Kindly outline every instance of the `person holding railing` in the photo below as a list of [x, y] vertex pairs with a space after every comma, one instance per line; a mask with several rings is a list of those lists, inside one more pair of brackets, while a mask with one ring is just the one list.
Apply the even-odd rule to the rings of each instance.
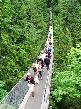
[[28, 87], [31, 88], [32, 97], [34, 97], [34, 88], [35, 84], [34, 77], [33, 78], [29, 72], [28, 71], [25, 81], [28, 81]]

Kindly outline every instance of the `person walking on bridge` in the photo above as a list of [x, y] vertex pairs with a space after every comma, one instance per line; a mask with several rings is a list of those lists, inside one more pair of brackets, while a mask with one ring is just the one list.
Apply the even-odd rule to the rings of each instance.
[[34, 97], [34, 89], [35, 85], [34, 76], [33, 78], [29, 72], [28, 71], [27, 76], [25, 80], [26, 81], [28, 81], [28, 87], [31, 88], [32, 97]]
[[50, 60], [47, 55], [44, 60], [44, 62], [47, 68], [48, 71], [49, 69]]
[[38, 68], [38, 64], [34, 63], [32, 67], [33, 67], [34, 73], [34, 79], [36, 84], [39, 84], [38, 74], [39, 76]]
[[42, 80], [42, 72], [43, 68], [42, 70], [42, 65], [40, 61], [39, 61], [38, 65], [38, 69], [39, 75], [38, 74], [40, 80], [41, 78]]
[[40, 62], [41, 65], [42, 70], [44, 66], [44, 64], [43, 59], [39, 57], [37, 60], [38, 67]]

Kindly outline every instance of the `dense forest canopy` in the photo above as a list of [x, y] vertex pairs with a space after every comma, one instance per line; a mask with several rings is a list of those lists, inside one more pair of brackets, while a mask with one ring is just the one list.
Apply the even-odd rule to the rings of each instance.
[[48, 28], [48, 22], [49, 18], [47, 2], [46, 0], [1, 0], [1, 16], [0, 18], [1, 22], [1, 26], [0, 33], [1, 31], [0, 41], [0, 99], [13, 87], [24, 74], [31, 65], [35, 60], [38, 55], [39, 55], [40, 51], [44, 46], [46, 40]]
[[81, 109], [81, 1], [79, 0], [52, 0], [53, 13], [54, 29], [54, 71], [52, 81], [51, 96], [51, 100], [50, 104], [52, 107], [52, 109]]
[[39, 55], [40, 51], [44, 46], [46, 40], [48, 29], [48, 24], [49, 19], [48, 8], [52, 7], [53, 18], [54, 30], [54, 71], [52, 79], [52, 84], [50, 102], [50, 106], [52, 106], [52, 109], [81, 109], [81, 0], [1, 0], [1, 19], [0, 17], [1, 22], [1, 26], [0, 33], [1, 31], [0, 44], [0, 100], [4, 97], [19, 80], [24, 74], [35, 60], [38, 55]]

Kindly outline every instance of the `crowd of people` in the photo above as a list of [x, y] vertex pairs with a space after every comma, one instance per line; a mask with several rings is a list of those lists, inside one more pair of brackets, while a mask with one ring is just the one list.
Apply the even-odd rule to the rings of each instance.
[[35, 84], [40, 84], [40, 80], [44, 79], [43, 78], [43, 74], [44, 70], [45, 67], [48, 71], [49, 69], [50, 61], [52, 54], [52, 43], [53, 45], [52, 40], [52, 35], [50, 34], [47, 40], [47, 42], [44, 49], [41, 54], [41, 56], [39, 56], [36, 62], [37, 63], [33, 63], [32, 66], [34, 72], [34, 76], [32, 76], [30, 72], [28, 72], [26, 77], [25, 80], [26, 81], [28, 81], [28, 86], [31, 87], [32, 87], [32, 92], [31, 90], [32, 94], [32, 97], [34, 97], [34, 88]]

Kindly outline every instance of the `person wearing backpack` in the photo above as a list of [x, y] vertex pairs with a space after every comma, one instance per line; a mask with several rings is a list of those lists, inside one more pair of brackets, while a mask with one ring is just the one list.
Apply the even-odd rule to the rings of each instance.
[[49, 69], [50, 60], [47, 55], [44, 60], [44, 62], [47, 68], [48, 71]]

